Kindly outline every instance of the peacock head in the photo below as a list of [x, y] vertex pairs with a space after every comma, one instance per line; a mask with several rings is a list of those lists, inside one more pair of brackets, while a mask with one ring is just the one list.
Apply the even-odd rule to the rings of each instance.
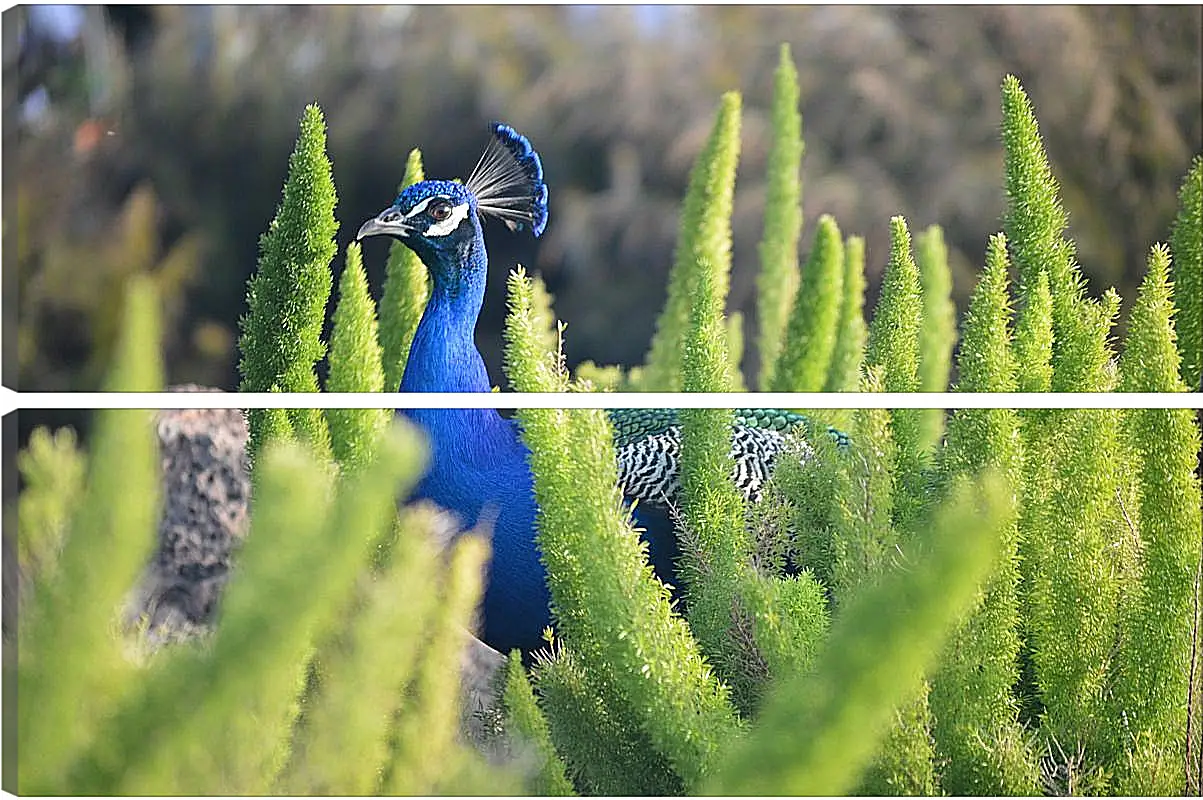
[[493, 137], [466, 183], [428, 179], [405, 188], [391, 206], [363, 224], [356, 239], [377, 235], [391, 236], [415, 251], [429, 267], [435, 268], [435, 262], [455, 261], [466, 253], [471, 242], [481, 234], [478, 216], [498, 217], [513, 231], [529, 229], [536, 238], [544, 231], [548, 215], [548, 193], [539, 156], [526, 138], [507, 125], [491, 123]]

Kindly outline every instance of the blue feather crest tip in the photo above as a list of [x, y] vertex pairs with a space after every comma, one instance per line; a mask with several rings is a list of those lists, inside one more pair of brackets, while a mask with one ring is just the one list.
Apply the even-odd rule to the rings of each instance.
[[529, 228], [535, 237], [540, 236], [546, 226], [548, 215], [548, 189], [544, 182], [541, 160], [527, 138], [503, 123], [493, 122], [490, 127], [494, 137], [464, 185], [476, 198], [478, 211], [483, 215], [498, 216], [513, 232]]

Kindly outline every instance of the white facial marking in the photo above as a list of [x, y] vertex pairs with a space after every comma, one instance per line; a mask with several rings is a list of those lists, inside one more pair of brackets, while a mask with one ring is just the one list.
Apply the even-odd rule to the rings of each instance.
[[445, 200], [450, 199], [443, 196], [439, 196], [435, 195], [427, 198], [419, 202], [411, 211], [404, 215], [403, 219], [409, 220], [423, 213], [431, 202], [437, 199], [441, 199]]
[[[440, 222], [436, 222], [426, 229], [425, 236], [430, 237], [439, 237], [447, 235], [456, 230], [460, 224], [467, 216], [469, 212], [469, 203], [462, 203], [453, 207], [451, 214], [448, 218]], [[424, 201], [420, 206], [424, 206], [427, 201]]]

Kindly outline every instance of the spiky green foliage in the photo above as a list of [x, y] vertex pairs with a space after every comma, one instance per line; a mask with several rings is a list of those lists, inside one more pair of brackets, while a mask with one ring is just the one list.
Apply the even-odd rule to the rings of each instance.
[[[73, 514], [53, 580], [39, 583], [37, 593], [23, 610], [17, 678], [20, 700], [16, 713], [18, 783], [22, 792], [61, 794], [70, 784], [64, 780], [67, 770], [131, 688], [133, 667], [113, 633], [122, 601], [149, 554], [159, 498], [157, 445], [147, 410], [108, 410], [97, 414], [85, 486], [77, 512]], [[141, 276], [131, 279], [127, 289], [124, 324], [105, 387], [109, 391], [160, 391], [162, 387], [158, 298], [150, 279]]]
[[[347, 248], [346, 262], [339, 284], [339, 297], [333, 321], [330, 346], [330, 366], [326, 389], [332, 392], [381, 392], [384, 387], [381, 350], [377, 342], [377, 324], [374, 305], [370, 296], [359, 243], [351, 243]], [[326, 414], [334, 457], [344, 469], [357, 469], [372, 458], [371, 448], [388, 422], [390, 413], [383, 409], [327, 409]]]
[[1099, 345], [1097, 331], [1101, 318], [1107, 316], [1106, 308], [1084, 296], [1085, 281], [1075, 261], [1073, 242], [1064, 235], [1068, 222], [1060, 200], [1057, 182], [1052, 174], [1031, 103], [1017, 79], [1009, 74], [1002, 83], [1002, 130], [1005, 155], [1005, 180], [1008, 203], [1004, 218], [1004, 228], [1019, 276], [1020, 292], [1026, 302], [1030, 302], [1031, 287], [1041, 272], [1048, 275], [1054, 336], [1052, 357], [1053, 371], [1051, 387], [1055, 391], [1106, 391], [1105, 374], [1093, 354]]
[[679, 795], [684, 791], [681, 781], [665, 758], [652, 746], [646, 734], [637, 726], [625, 725], [600, 697], [596, 683], [590, 680], [574, 655], [557, 643], [554, 658], [540, 657], [535, 670], [535, 678], [549, 725], [549, 732], [558, 752], [564, 755], [572, 779], [581, 793], [608, 796], [644, 795], [648, 796]]
[[730, 218], [732, 213], [735, 173], [739, 155], [741, 98], [737, 92], [727, 92], [722, 98], [710, 136], [694, 164], [682, 212], [674, 262], [669, 278], [668, 293], [664, 309], [659, 316], [639, 388], [654, 391], [680, 391], [682, 384], [682, 344], [690, 319], [690, 311], [700, 271], [707, 265], [723, 278], [715, 289], [720, 296], [726, 297], [731, 254]]
[[[310, 104], [302, 114], [297, 142], [290, 159], [282, 200], [267, 232], [261, 237], [259, 265], [248, 282], [248, 314], [240, 320], [240, 392], [266, 392], [275, 387], [284, 392], [317, 392], [319, 387], [314, 367], [327, 352], [321, 336], [332, 280], [330, 265], [336, 250], [334, 238], [338, 226], [334, 216], [336, 195], [326, 151], [325, 123], [319, 107]], [[324, 416], [315, 410], [298, 410], [287, 413], [293, 429], [319, 453], [328, 453], [330, 444]], [[257, 455], [266, 443], [263, 410], [248, 411], [251, 455]]]
[[774, 372], [779, 356], [792, 301], [799, 281], [797, 253], [802, 224], [801, 194], [801, 165], [804, 149], [801, 131], [798, 78], [788, 44], [781, 44], [775, 75], [771, 114], [772, 126], [772, 141], [768, 158], [764, 230], [759, 247], [760, 271], [757, 280], [758, 351], [760, 360], [759, 387], [767, 392], [774, 383]]
[[[667, 589], [656, 579], [646, 561], [645, 550], [622, 507], [617, 484], [617, 463], [612, 431], [605, 413], [599, 410], [553, 410], [529, 408], [517, 412], [531, 455], [535, 494], [539, 507], [537, 540], [547, 567], [555, 620], [566, 645], [580, 655], [583, 672], [599, 687], [601, 699], [616, 718], [639, 728], [688, 787], [698, 785], [720, 747], [739, 727], [725, 686], [714, 677], [681, 618], [672, 613]], [[562, 391], [568, 387], [558, 353], [540, 353], [534, 333], [529, 282], [516, 272], [510, 279], [510, 308], [506, 328], [506, 360], [511, 383], [521, 391]]]
[[754, 730], [731, 750], [708, 789], [711, 793], [825, 795], [843, 794], [855, 786], [861, 771], [870, 759], [896, 705], [920, 689], [924, 672], [932, 665], [951, 626], [971, 604], [996, 554], [1000, 522], [1007, 512], [1008, 494], [993, 480], [974, 487], [962, 486], [936, 516], [911, 570], [890, 572], [850, 600], [833, 622], [829, 639], [814, 675], [793, 675], [771, 689]]
[[488, 543], [482, 536], [461, 536], [456, 540], [435, 606], [430, 632], [432, 636], [426, 656], [418, 668], [414, 683], [414, 692], [400, 711], [393, 743], [393, 757], [383, 774], [378, 794], [423, 795], [433, 793], [439, 786], [448, 760], [455, 752], [456, 721], [459, 717], [458, 674], [448, 666], [456, 663], [466, 643], [465, 626], [473, 616], [481, 591], [482, 571], [488, 552]]
[[1014, 342], [1015, 357], [1017, 368], [1017, 390], [1023, 392], [1046, 392], [1051, 389], [1052, 379], [1053, 326], [1052, 315], [1052, 301], [1047, 272], [1040, 271], [1027, 292], [1026, 301], [1018, 318]]
[[[425, 267], [413, 251], [398, 241], [392, 241], [390, 246], [379, 310], [379, 331], [385, 389], [390, 392], [399, 390], [413, 337], [429, 296], [429, 277]], [[415, 147], [408, 155], [404, 176], [398, 191], [424, 179], [421, 151]]]
[[[918, 390], [919, 342], [923, 311], [919, 274], [912, 255], [910, 237], [905, 220], [899, 216], [891, 219], [891, 252], [883, 278], [881, 293], [870, 328], [865, 363], [867, 368], [880, 367], [883, 390], [889, 392], [913, 392]], [[918, 515], [922, 502], [922, 469], [925, 460], [921, 446], [921, 414], [919, 409], [895, 409], [891, 414], [891, 433], [897, 449], [895, 479], [894, 520], [904, 531]]]
[[362, 568], [342, 615], [344, 622], [317, 646], [318, 685], [306, 702], [303, 726], [298, 730], [289, 765], [278, 787], [292, 794], [369, 795], [376, 791], [378, 778], [374, 767], [385, 762], [389, 724], [420, 654], [413, 644], [425, 630], [436, 596], [436, 554], [426, 536], [437, 512], [428, 508], [408, 508], [395, 525], [384, 528], [391, 535], [375, 544], [374, 551], [385, 555], [375, 568]]
[[1173, 300], [1178, 312], [1174, 320], [1181, 363], [1181, 374], [1183, 381], [1190, 391], [1200, 391], [1203, 372], [1203, 154], [1194, 158], [1179, 192], [1179, 211], [1174, 223], [1170, 241], [1172, 254]]
[[1027, 602], [1026, 620], [1034, 670], [1046, 712], [1041, 729], [1070, 753], [1080, 745], [1097, 756], [1102, 743], [1103, 701], [1109, 656], [1115, 640], [1116, 612], [1124, 531], [1117, 507], [1121, 454], [1118, 449], [1119, 415], [1109, 408], [1049, 412], [1025, 421], [1026, 460], [1032, 464], [1025, 480], [1041, 482], [1030, 490], [1021, 524], [1025, 533], [1022, 555]]
[[[251, 533], [239, 556], [239, 580], [232, 581], [223, 600], [222, 624], [210, 645], [171, 652], [140, 678], [140, 689], [112, 714], [69, 774], [60, 775], [61, 785], [86, 793], [266, 793], [289, 752], [289, 738], [312, 638], [331, 625], [376, 532], [391, 518], [398, 481], [413, 481], [421, 464], [416, 436], [392, 436], [378, 447], [377, 461], [351, 481], [341, 481], [331, 501], [329, 469], [293, 444], [270, 445], [261, 461]], [[139, 483], [145, 488], [155, 484], [152, 472]]]
[[70, 428], [59, 429], [51, 433], [46, 427], [38, 427], [31, 432], [27, 448], [16, 456], [17, 467], [26, 487], [18, 499], [17, 559], [23, 576], [37, 580], [45, 579], [51, 575], [69, 526], [71, 512], [84, 488], [86, 462], [77, 445], [76, 433]]
[[842, 297], [837, 335], [823, 391], [855, 391], [859, 381], [867, 334], [863, 313], [865, 284], [864, 257], [864, 238], [856, 236], [847, 238], [844, 247], [844, 274], [842, 284]]
[[778, 362], [773, 374], [772, 391], [816, 392], [822, 389], [828, 373], [836, 343], [841, 306], [843, 302], [842, 284], [845, 267], [842, 237], [834, 219], [824, 214], [819, 221], [811, 254], [801, 277]]
[[562, 796], [576, 794], [567, 778], [564, 764], [556, 752], [550, 737], [547, 721], [538, 706], [519, 652], [515, 650], [510, 654], [506, 667], [505, 686], [502, 697], [506, 721], [507, 731], [513, 742], [512, 746], [527, 749], [529, 760], [533, 762], [534, 776], [531, 787], [534, 795], [541, 796]]
[[[953, 285], [942, 228], [933, 224], [916, 237], [916, 258], [922, 291], [923, 311], [919, 351], [919, 392], [944, 392], [948, 386], [952, 355], [956, 339], [956, 309], [951, 297]], [[921, 418], [920, 447], [926, 451], [931, 451], [937, 446], [944, 431], [944, 409], [924, 409]]]
[[[1000, 545], [997, 563], [970, 613], [951, 635], [939, 669], [933, 677], [930, 697], [936, 751], [944, 766], [941, 772], [942, 788], [955, 795], [1025, 795], [1037, 793], [1040, 775], [1035, 759], [1025, 751], [1012, 689], [1019, 677], [1018, 525], [1013, 508], [1000, 521]], [[958, 392], [1012, 392], [1016, 388], [1015, 361], [1011, 349], [1011, 312], [1007, 288], [1007, 257], [1005, 237], [1000, 233], [989, 240], [985, 270], [972, 296], [964, 323], [962, 345], [958, 360]], [[1010, 409], [960, 409], [951, 416], [941, 467], [945, 482], [994, 468], [1012, 493], [1023, 479], [1018, 413]]]
[[[1201, 529], [1199, 480], [1195, 474], [1200, 442], [1190, 409], [1133, 409], [1126, 413], [1125, 433], [1140, 462], [1139, 513], [1141, 542], [1138, 557], [1139, 586], [1124, 594], [1120, 614], [1119, 678], [1116, 682], [1114, 718], [1123, 720], [1120, 744], [1134, 754], [1121, 765], [1116, 788], [1126, 794], [1175, 795], [1187, 789], [1181, 765], [1185, 756], [1188, 684], [1194, 604], [1192, 600]], [[1121, 363], [1121, 389], [1128, 391], [1180, 392], [1187, 389], [1180, 376], [1173, 323], [1168, 251], [1159, 245], [1151, 251], [1148, 271], [1132, 314], [1125, 351]]]
[[[744, 529], [744, 505], [732, 479], [730, 448], [733, 414], [725, 409], [681, 409], [680, 414], [682, 429], [681, 481], [686, 533], [684, 541], [681, 578], [691, 599], [689, 610], [690, 626], [703, 651], [727, 680], [738, 671], [731, 668], [734, 646], [727, 633], [736, 602], [736, 588], [750, 553]], [[730, 391], [722, 312], [728, 280], [720, 268], [711, 268], [703, 256], [696, 279], [690, 321], [684, 340], [683, 387], [686, 391], [721, 392]]]

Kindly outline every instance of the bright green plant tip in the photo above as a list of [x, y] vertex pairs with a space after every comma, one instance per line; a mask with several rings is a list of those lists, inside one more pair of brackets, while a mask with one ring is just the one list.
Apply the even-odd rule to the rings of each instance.
[[733, 205], [735, 174], [739, 156], [741, 99], [738, 93], [728, 92], [723, 97], [710, 135], [691, 172], [689, 186], [683, 206], [673, 266], [670, 272], [666, 304], [658, 319], [639, 388], [652, 391], [680, 391], [682, 384], [682, 348], [700, 271], [709, 267], [715, 277], [715, 291], [718, 296], [726, 297], [731, 255], [731, 234], [730, 221]]
[[1181, 359], [1181, 374], [1184, 382], [1190, 391], [1199, 391], [1203, 372], [1203, 154], [1195, 157], [1179, 192], [1179, 211], [1173, 226], [1171, 241], [1174, 291], [1173, 296], [1178, 312], [1174, 320]]
[[845, 263], [841, 233], [832, 217], [824, 215], [819, 220], [813, 247], [801, 279], [793, 305], [772, 384], [772, 391], [818, 392], [822, 390], [835, 351], [842, 300]]
[[[1124, 431], [1141, 464], [1141, 480], [1138, 488], [1141, 547], [1139, 555], [1139, 585], [1122, 596], [1119, 663], [1123, 679], [1117, 682], [1115, 708], [1129, 723], [1119, 744], [1127, 748], [1142, 747], [1147, 769], [1128, 762], [1120, 769], [1119, 791], [1143, 794], [1180, 794], [1187, 789], [1180, 766], [1185, 755], [1183, 731], [1187, 729], [1187, 709], [1182, 700], [1188, 695], [1195, 583], [1201, 525], [1199, 481], [1195, 473], [1199, 451], [1199, 434], [1190, 409], [1134, 409], [1128, 412]], [[1169, 251], [1162, 245], [1151, 250], [1147, 273], [1131, 316], [1127, 343], [1121, 362], [1121, 388], [1125, 391], [1181, 392], [1187, 390], [1180, 377], [1172, 320], [1173, 308], [1169, 278]]]
[[519, 651], [515, 650], [509, 654], [506, 666], [505, 684], [502, 701], [505, 709], [507, 731], [511, 737], [512, 747], [527, 748], [536, 762], [531, 789], [536, 796], [563, 796], [575, 794], [571, 783], [567, 778], [564, 764], [557, 755], [551, 740], [547, 721], [538, 706]]
[[[425, 267], [414, 252], [398, 241], [392, 241], [390, 245], [380, 306], [380, 321], [379, 330], [384, 376], [383, 384], [386, 391], [393, 392], [399, 390], [413, 337], [429, 297], [429, 278]], [[399, 190], [425, 179], [420, 151], [416, 148], [409, 153], [403, 178]]]
[[764, 229], [759, 247], [760, 271], [757, 281], [757, 314], [759, 325], [760, 388], [766, 391], [773, 385], [774, 371], [799, 278], [797, 251], [802, 225], [802, 206], [801, 164], [804, 151], [801, 127], [798, 78], [788, 44], [782, 44], [775, 76], [771, 115], [772, 141], [768, 158]]
[[867, 339], [867, 329], [863, 315], [865, 283], [864, 260], [864, 238], [856, 236], [847, 238], [844, 247], [844, 272], [838, 329], [827, 377], [823, 391], [856, 391], [860, 377], [860, 371]]
[[923, 547], [915, 553], [911, 569], [892, 571], [851, 599], [832, 623], [829, 640], [812, 675], [790, 675], [769, 691], [754, 729], [728, 751], [723, 768], [707, 786], [708, 793], [755, 794], [840, 795], [854, 788], [861, 772], [873, 756], [880, 736], [885, 732], [898, 703], [915, 696], [954, 622], [970, 607], [997, 553], [999, 524], [1008, 510], [1008, 493], [993, 479], [979, 485], [963, 485], [935, 516]]
[[[276, 385], [282, 392], [317, 392], [318, 384], [314, 367], [327, 352], [321, 337], [332, 280], [330, 265], [336, 251], [334, 237], [338, 227], [334, 215], [336, 195], [326, 151], [325, 122], [317, 105], [309, 105], [302, 115], [297, 143], [292, 155], [280, 205], [260, 243], [260, 256], [257, 269], [248, 282], [248, 314], [240, 320], [240, 392], [266, 392]], [[330, 445], [324, 415], [308, 409], [288, 413], [293, 428], [320, 453], [328, 453]], [[265, 444], [263, 411], [254, 409], [248, 413], [251, 454], [257, 454]]]
[[[381, 392], [384, 386], [380, 347], [377, 342], [377, 324], [374, 304], [370, 296], [359, 244], [353, 243], [348, 246], [345, 265], [340, 279], [338, 303], [335, 311], [330, 344], [330, 365], [326, 390], [333, 392]], [[325, 414], [330, 432], [333, 456], [344, 469], [355, 469], [368, 462], [372, 454], [371, 449], [388, 422], [389, 412], [383, 409], [328, 409]]]
[[[951, 296], [953, 285], [943, 233], [939, 226], [933, 224], [916, 237], [916, 258], [922, 290], [923, 314], [919, 340], [919, 390], [926, 392], [942, 392], [947, 389], [957, 331], [956, 322], [956, 309]], [[944, 409], [924, 409], [921, 416], [920, 447], [929, 453], [937, 446], [944, 430]]]
[[[918, 269], [912, 256], [910, 236], [905, 220], [898, 215], [890, 220], [891, 246], [889, 259], [883, 278], [881, 293], [870, 328], [865, 361], [866, 367], [882, 369], [882, 390], [889, 392], [913, 392], [919, 389], [919, 346], [923, 312], [922, 293]], [[891, 412], [892, 435], [897, 448], [895, 506], [895, 522], [905, 531], [919, 512], [923, 494], [921, 472], [925, 458], [921, 442], [921, 414], [919, 409], [896, 409]]]

